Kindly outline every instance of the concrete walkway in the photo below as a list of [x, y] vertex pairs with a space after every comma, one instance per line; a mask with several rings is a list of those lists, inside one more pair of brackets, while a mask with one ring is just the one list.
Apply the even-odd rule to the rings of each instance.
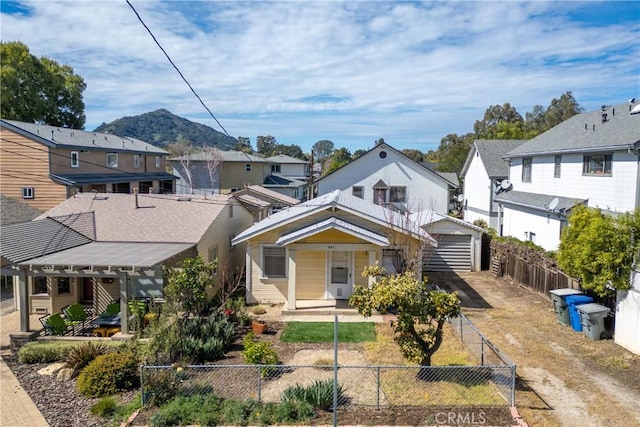
[[[0, 426], [5, 427], [47, 427], [49, 425], [32, 400], [21, 386], [13, 373], [1, 357], [10, 354], [10, 345], [9, 334], [20, 330], [19, 321], [19, 312], [13, 310], [13, 312], [5, 314], [0, 317]], [[30, 320], [32, 328], [37, 327], [38, 323], [37, 316], [32, 316]]]

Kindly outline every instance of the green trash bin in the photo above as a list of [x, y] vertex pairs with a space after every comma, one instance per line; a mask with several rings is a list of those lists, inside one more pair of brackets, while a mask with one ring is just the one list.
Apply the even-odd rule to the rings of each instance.
[[604, 319], [608, 316], [609, 311], [610, 311], [608, 307], [595, 303], [589, 303], [576, 306], [579, 313], [583, 332], [585, 336], [593, 340], [598, 340], [606, 338], [607, 334], [604, 323]]
[[569, 326], [571, 325], [569, 312], [568, 305], [565, 300], [565, 296], [576, 295], [580, 295], [583, 293], [579, 290], [568, 288], [562, 288], [560, 289], [555, 289], [549, 291], [553, 305], [554, 310], [556, 314], [557, 321], [562, 324]]

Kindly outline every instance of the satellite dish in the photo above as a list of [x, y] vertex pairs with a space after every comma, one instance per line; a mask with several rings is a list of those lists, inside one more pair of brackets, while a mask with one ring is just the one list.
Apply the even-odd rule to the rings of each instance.
[[511, 183], [510, 180], [506, 179], [503, 179], [500, 184], [500, 186], [502, 190], [506, 190], [510, 188], [511, 187]]
[[556, 197], [549, 203], [548, 208], [550, 210], [555, 210], [557, 207], [559, 203], [559, 199]]
[[458, 194], [460, 195], [457, 195], [456, 199], [458, 202], [462, 202], [464, 199], [464, 195], [462, 194]]

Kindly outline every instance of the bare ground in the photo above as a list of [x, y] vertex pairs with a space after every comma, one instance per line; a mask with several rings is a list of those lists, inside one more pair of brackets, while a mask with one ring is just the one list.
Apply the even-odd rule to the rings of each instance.
[[431, 274], [428, 282], [439, 284], [447, 289], [458, 290], [463, 301], [463, 311], [488, 338], [493, 343], [517, 364], [517, 376], [516, 405], [524, 419], [532, 426], [640, 426], [640, 357], [615, 344], [613, 340], [594, 341], [569, 327], [558, 323], [551, 302], [540, 295], [484, 271], [475, 273], [445, 274]]

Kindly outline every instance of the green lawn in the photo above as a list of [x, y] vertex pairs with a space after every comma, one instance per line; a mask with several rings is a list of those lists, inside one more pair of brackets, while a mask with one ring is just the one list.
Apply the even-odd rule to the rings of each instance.
[[[282, 334], [281, 339], [284, 342], [317, 343], [329, 343], [334, 341], [334, 322], [288, 322]], [[351, 322], [347, 323], [340, 323], [338, 326], [338, 341], [343, 343], [348, 342], [356, 342], [375, 341], [376, 337], [375, 330], [375, 324], [371, 322]]]

